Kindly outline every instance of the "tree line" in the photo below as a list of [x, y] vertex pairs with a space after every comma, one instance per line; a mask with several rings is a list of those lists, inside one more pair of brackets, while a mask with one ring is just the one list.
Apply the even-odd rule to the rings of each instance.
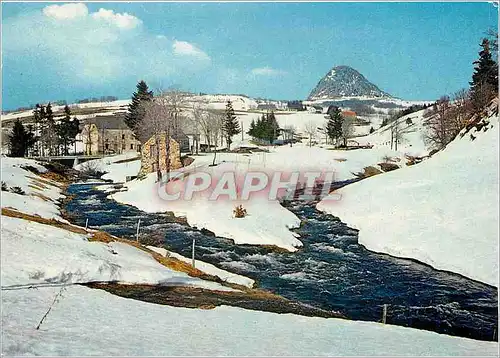
[[53, 112], [51, 102], [46, 105], [37, 104], [33, 111], [33, 124], [24, 126], [18, 118], [14, 123], [13, 131], [9, 135], [9, 144], [10, 156], [17, 157], [23, 157], [29, 155], [36, 156], [68, 155], [70, 147], [75, 143], [77, 134], [80, 133], [80, 123], [76, 117], [71, 120], [71, 111], [67, 104], [64, 108], [64, 114], [62, 118], [56, 121]]
[[210, 109], [205, 103], [189, 101], [188, 94], [175, 89], [164, 90], [158, 89], [155, 94], [149, 88], [145, 81], [140, 80], [137, 85], [125, 117], [125, 122], [142, 144], [153, 138], [154, 144], [153, 152], [158, 181], [162, 179], [161, 164], [166, 168], [167, 180], [171, 167], [171, 154], [172, 150], [169, 140], [165, 140], [165, 149], [161, 148], [162, 138], [176, 139], [186, 134], [192, 134], [195, 142], [196, 155], [198, 150], [200, 137], [204, 136], [209, 149], [214, 148], [214, 165], [217, 149], [225, 140], [228, 151], [230, 149], [234, 136], [242, 132], [231, 102], [229, 100], [224, 111]]
[[279, 137], [282, 130], [280, 128], [273, 111], [263, 114], [261, 115], [263, 116], [256, 121], [253, 118], [249, 129], [246, 133], [254, 138], [262, 140], [267, 142], [271, 144]]

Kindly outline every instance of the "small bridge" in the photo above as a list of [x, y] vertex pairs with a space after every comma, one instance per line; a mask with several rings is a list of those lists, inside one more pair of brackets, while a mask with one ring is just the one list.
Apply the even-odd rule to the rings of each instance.
[[42, 156], [28, 157], [31, 159], [48, 162], [52, 162], [54, 161], [69, 167], [74, 167], [79, 164], [90, 160], [99, 159], [112, 156], [114, 155], [106, 155], [102, 154], [94, 155], [85, 155], [81, 154], [79, 155], [53, 156]]

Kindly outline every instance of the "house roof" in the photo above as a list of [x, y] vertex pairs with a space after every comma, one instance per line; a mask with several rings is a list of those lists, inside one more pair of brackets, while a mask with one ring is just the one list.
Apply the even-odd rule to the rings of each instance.
[[105, 129], [126, 130], [131, 130], [126, 124], [124, 120], [124, 114], [117, 114], [115, 115], [97, 116], [93, 118], [86, 120], [84, 124], [95, 124], [99, 130]]
[[341, 114], [344, 116], [356, 116], [356, 112], [352, 111], [345, 110], [344, 112], [343, 110]]

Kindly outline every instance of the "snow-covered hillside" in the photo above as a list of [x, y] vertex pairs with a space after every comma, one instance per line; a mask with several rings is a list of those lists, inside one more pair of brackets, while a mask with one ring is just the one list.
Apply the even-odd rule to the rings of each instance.
[[[67, 284], [100, 281], [117, 281], [129, 283], [169, 284], [174, 285], [192, 285], [209, 289], [228, 290], [221, 285], [192, 278], [181, 272], [177, 272], [162, 265], [153, 259], [151, 255], [135, 247], [118, 242], [106, 243], [88, 241], [93, 234], [80, 232], [75, 228], [75, 232], [59, 227], [52, 226], [53, 222], [34, 222], [26, 214], [44, 219], [53, 219], [60, 223], [68, 223], [61, 216], [57, 201], [62, 198], [62, 188], [60, 184], [24, 169], [28, 167], [41, 173], [47, 172], [47, 169], [35, 161], [27, 159], [3, 157], [1, 161], [2, 180], [8, 189], [1, 192], [1, 200], [2, 208], [9, 209], [22, 218], [2, 216], [1, 239], [2, 248], [1, 252], [2, 270], [1, 276], [2, 288], [44, 284]], [[22, 191], [13, 192], [15, 187], [19, 187]]]
[[[26, 169], [28, 167], [41, 173], [47, 172], [47, 169], [33, 160], [18, 158], [10, 158], [1, 156], [1, 166], [2, 182], [6, 184], [7, 190], [1, 192], [1, 203], [2, 207], [14, 209], [18, 211], [32, 215], [37, 215], [43, 218], [64, 221], [61, 217], [57, 205], [57, 201], [63, 197], [61, 193], [61, 188], [59, 184], [49, 179], [44, 178]], [[23, 195], [13, 192], [14, 187], [19, 187], [25, 194]]]
[[359, 241], [370, 250], [387, 253], [396, 256], [414, 258], [436, 268], [455, 272], [498, 287], [498, 185], [499, 181], [498, 164], [498, 153], [499, 137], [498, 116], [488, 118], [490, 124], [478, 132], [474, 129], [462, 138], [458, 137], [443, 150], [422, 163], [382, 175], [369, 178], [336, 191], [343, 199], [333, 205], [327, 201], [319, 202], [317, 208], [335, 215], [352, 227], [359, 229]]
[[[424, 123], [425, 120], [424, 115], [427, 110], [422, 110], [406, 115], [366, 136], [358, 137], [354, 139], [361, 145], [370, 144], [377, 148], [391, 148], [391, 132], [392, 128], [397, 126], [400, 133], [400, 139], [398, 142], [398, 151], [404, 154], [408, 154], [414, 156], [423, 156], [427, 155], [430, 149], [425, 142], [425, 136], [428, 130]], [[395, 140], [393, 143], [393, 149], [395, 149]]]

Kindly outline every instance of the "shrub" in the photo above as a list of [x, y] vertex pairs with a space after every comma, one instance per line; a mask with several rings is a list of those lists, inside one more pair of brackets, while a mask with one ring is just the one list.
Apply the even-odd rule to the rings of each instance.
[[380, 163], [378, 164], [383, 171], [386, 172], [391, 171], [397, 169], [399, 169], [399, 166], [393, 163], [383, 162], [385, 163]]
[[241, 204], [237, 206], [236, 206], [233, 212], [235, 218], [242, 218], [246, 216], [247, 214], [247, 213], [246, 209], [243, 208]]
[[363, 172], [353, 173], [356, 177], [362, 179], [372, 176], [382, 173], [382, 171], [372, 166], [368, 166], [363, 169]]
[[26, 194], [22, 188], [18, 186], [14, 187], [11, 187], [11, 192], [22, 195], [25, 195]]
[[101, 176], [105, 174], [106, 173], [100, 170], [99, 169], [99, 165], [94, 161], [90, 161], [83, 163], [80, 168], [80, 176], [84, 178], [100, 178]]

